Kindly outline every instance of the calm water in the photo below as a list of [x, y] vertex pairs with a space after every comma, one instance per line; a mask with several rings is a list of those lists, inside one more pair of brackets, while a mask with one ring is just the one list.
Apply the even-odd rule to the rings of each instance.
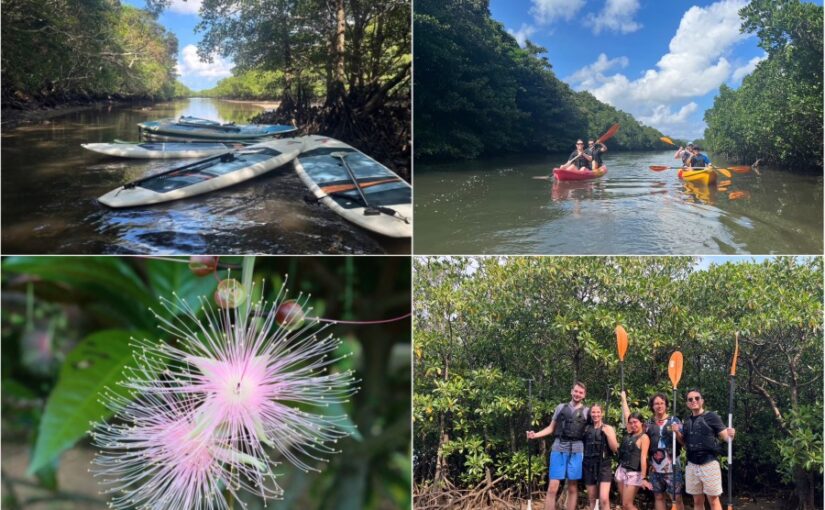
[[410, 241], [398, 241], [371, 234], [345, 221], [322, 205], [307, 203], [304, 199], [308, 192], [289, 165], [233, 187], [188, 199], [134, 209], [113, 210], [98, 204], [96, 198], [123, 183], [188, 162], [184, 160], [153, 161], [110, 158], [82, 149], [81, 143], [110, 142], [114, 139], [137, 140], [137, 123], [145, 120], [190, 115], [224, 121], [245, 122], [263, 109], [252, 104], [206, 99], [191, 99], [155, 105], [151, 107], [117, 107], [82, 111], [51, 119], [47, 122], [22, 126], [2, 135], [2, 238], [4, 254], [45, 253], [141, 253], [164, 254], [215, 253], [410, 253]]
[[[415, 165], [415, 209], [414, 252], [420, 254], [822, 254], [823, 245], [823, 176], [804, 176], [762, 167], [761, 174], [734, 174], [731, 180], [720, 175], [716, 185], [696, 186], [679, 181], [676, 170], [652, 172], [649, 165], [673, 165], [673, 151], [665, 152], [607, 153], [605, 160], [610, 172], [599, 180], [587, 182], [558, 182], [534, 179], [566, 159], [566, 154], [535, 157], [514, 157], [436, 165]], [[722, 191], [716, 187], [725, 180], [733, 181]]]

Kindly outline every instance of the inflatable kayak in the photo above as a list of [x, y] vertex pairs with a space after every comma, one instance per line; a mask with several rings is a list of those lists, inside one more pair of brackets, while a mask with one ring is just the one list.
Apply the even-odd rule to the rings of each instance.
[[164, 202], [186, 198], [230, 186], [253, 178], [292, 161], [300, 152], [302, 143], [294, 139], [279, 139], [252, 145], [241, 150], [226, 153], [208, 158], [125, 184], [105, 194], [98, 199], [102, 204], [114, 208], [132, 207]]
[[716, 181], [716, 172], [711, 168], [707, 168], [705, 169], [691, 170], [683, 169], [679, 171], [678, 175], [680, 179], [698, 184], [710, 185]]
[[583, 167], [577, 170], [556, 168], [553, 169], [553, 174], [556, 180], [563, 181], [583, 180], [587, 180], [599, 178], [606, 174], [607, 170], [606, 166], [603, 166], [593, 171], [591, 171]]
[[[388, 168], [343, 142], [324, 136], [303, 136], [303, 151], [295, 160], [294, 166], [299, 177], [319, 201], [344, 218], [366, 229], [389, 237], [408, 238], [412, 236], [412, 223], [411, 186]], [[361, 192], [355, 187], [354, 180], [358, 182]]]
[[247, 140], [280, 135], [296, 131], [296, 127], [285, 125], [247, 125], [223, 124], [213, 121], [191, 117], [182, 117], [178, 119], [166, 119], [143, 122], [138, 124], [142, 134], [161, 136], [168, 138], [220, 140], [232, 141], [237, 140]]
[[81, 144], [82, 148], [98, 153], [110, 156], [127, 158], [150, 159], [199, 158], [224, 153], [243, 148], [245, 144], [238, 142], [210, 142], [188, 143], [182, 142], [160, 143], [143, 143], [121, 142], [113, 143], [97, 143]]

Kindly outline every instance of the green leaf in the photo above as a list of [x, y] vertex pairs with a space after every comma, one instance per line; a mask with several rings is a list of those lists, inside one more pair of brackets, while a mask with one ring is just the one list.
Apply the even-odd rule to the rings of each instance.
[[106, 330], [92, 334], [81, 341], [69, 354], [63, 364], [58, 381], [47, 402], [28, 472], [32, 474], [51, 463], [65, 450], [73, 446], [88, 430], [90, 421], [96, 421], [107, 417], [112, 414], [99, 400], [99, 393], [107, 386], [114, 393], [123, 395], [127, 392], [117, 385], [125, 367], [135, 365], [128, 339], [132, 336], [146, 336], [142, 331]]
[[200, 277], [193, 275], [187, 264], [151, 259], [146, 264], [148, 281], [152, 291], [155, 295], [151, 306], [154, 311], [165, 317], [170, 318], [165, 309], [157, 304], [159, 295], [171, 300], [173, 292], [180, 298], [186, 300], [195, 310], [199, 309], [199, 296], [205, 296], [210, 299], [217, 286], [217, 282], [213, 276]]

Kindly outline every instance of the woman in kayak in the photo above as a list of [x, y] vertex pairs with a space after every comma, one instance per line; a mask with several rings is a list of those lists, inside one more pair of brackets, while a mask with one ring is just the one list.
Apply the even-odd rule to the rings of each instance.
[[576, 143], [576, 150], [573, 151], [568, 158], [570, 162], [561, 168], [568, 170], [578, 170], [582, 168], [589, 170], [591, 169], [591, 163], [594, 158], [585, 152], [584, 142], [580, 138]]
[[588, 149], [584, 152], [592, 156], [592, 170], [595, 171], [603, 166], [601, 154], [608, 151], [607, 147], [602, 143], [596, 144], [591, 138], [588, 142]]
[[590, 418], [586, 427], [583, 443], [584, 447], [583, 468], [583, 477], [587, 492], [590, 510], [595, 509], [598, 500], [601, 509], [610, 510], [609, 495], [612, 477], [611, 462], [612, 454], [618, 451], [618, 444], [614, 428], [603, 422], [603, 411], [601, 405], [597, 403], [590, 407]]
[[695, 145], [691, 150], [692, 155], [688, 161], [688, 166], [695, 168], [704, 168], [711, 165], [711, 161], [709, 159], [705, 154], [701, 153], [701, 149]]
[[689, 143], [686, 148], [680, 146], [674, 156], [674, 159], [681, 159], [682, 163], [682, 166], [689, 166], [688, 162], [692, 155], [692, 151], [694, 146], [693, 143]]
[[622, 510], [638, 510], [634, 503], [635, 497], [640, 487], [650, 490], [652, 486], [646, 476], [648, 468], [647, 464], [650, 441], [643, 429], [643, 418], [638, 412], [631, 413], [626, 398], [626, 393], [622, 390], [621, 395], [623, 415], [627, 424], [627, 433], [622, 440], [619, 450], [619, 466], [615, 475], [622, 503]]

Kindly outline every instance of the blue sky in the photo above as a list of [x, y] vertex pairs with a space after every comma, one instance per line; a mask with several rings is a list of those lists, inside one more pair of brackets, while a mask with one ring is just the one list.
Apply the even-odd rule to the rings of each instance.
[[[198, 12], [201, 0], [172, 0], [171, 4], [158, 18], [159, 23], [169, 31], [175, 34], [178, 40], [178, 54], [177, 58], [179, 78], [181, 82], [196, 91], [211, 88], [221, 79], [231, 75], [232, 61], [215, 56], [212, 63], [201, 62], [196, 52], [196, 47], [201, 38], [201, 34], [195, 34], [194, 30], [200, 19]], [[146, 8], [144, 0], [124, 0], [124, 3], [140, 8]]]
[[703, 112], [710, 107], [722, 82], [736, 89], [765, 55], [755, 35], [739, 33], [740, 21], [736, 11], [749, 3], [745, 0], [695, 1], [614, 0], [490, 0], [491, 16], [502, 24], [522, 45], [525, 38], [547, 49], [547, 55], [556, 75], [577, 90], [588, 90], [601, 100], [633, 115], [636, 119], [661, 131], [668, 136], [691, 139], [702, 137], [705, 127]]

